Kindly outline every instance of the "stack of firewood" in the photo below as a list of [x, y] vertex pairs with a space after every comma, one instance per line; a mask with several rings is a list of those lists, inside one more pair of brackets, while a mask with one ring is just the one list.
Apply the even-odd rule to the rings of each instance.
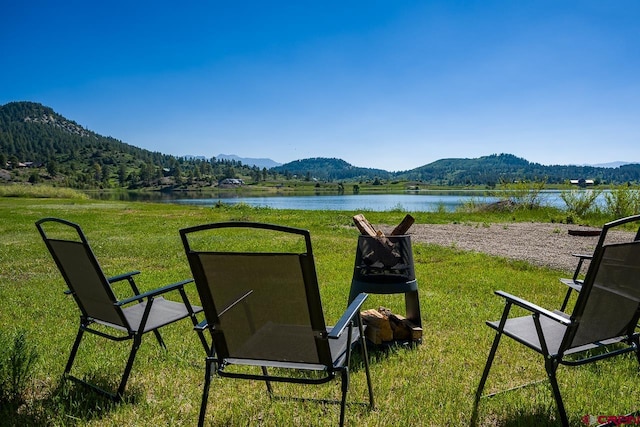
[[[354, 223], [361, 233], [363, 235], [372, 237], [378, 241], [382, 250], [373, 252], [370, 254], [364, 254], [363, 258], [366, 263], [369, 257], [381, 262], [386, 267], [392, 267], [399, 261], [400, 255], [396, 249], [394, 243], [380, 230], [375, 229], [366, 219], [362, 214], [353, 216]], [[406, 215], [402, 221], [391, 231], [390, 236], [394, 236], [405, 235], [415, 220], [411, 215]]]
[[[383, 232], [374, 228], [362, 214], [358, 214], [353, 217], [354, 223], [361, 233], [362, 234], [377, 238], [382, 243], [386, 245], [392, 245], [390, 241], [385, 236]], [[407, 214], [398, 226], [393, 229], [390, 235], [404, 235], [413, 224], [415, 220], [412, 216]]]
[[395, 340], [406, 341], [419, 341], [422, 337], [422, 328], [414, 324], [409, 320], [403, 316], [393, 313], [388, 308], [380, 307], [377, 309], [371, 309], [361, 312], [361, 316], [366, 327], [365, 335], [368, 340], [377, 345]]

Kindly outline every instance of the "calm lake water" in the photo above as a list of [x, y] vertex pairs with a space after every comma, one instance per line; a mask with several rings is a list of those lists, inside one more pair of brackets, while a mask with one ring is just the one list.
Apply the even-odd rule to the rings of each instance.
[[[193, 197], [186, 197], [179, 195], [175, 198], [164, 198], [161, 202], [206, 206], [212, 206], [218, 203], [231, 204], [244, 204], [254, 207], [267, 207], [275, 209], [319, 210], [356, 211], [362, 210], [379, 211], [401, 210], [411, 212], [455, 211], [460, 205], [471, 202], [484, 203], [497, 202], [498, 198], [485, 196], [484, 191], [450, 191], [446, 192], [430, 191], [422, 191], [402, 194], [371, 194], [355, 195], [351, 194], [337, 195], [309, 195], [287, 196], [282, 195], [266, 196], [253, 196], [249, 197], [225, 195], [220, 194], [205, 198], [201, 195]], [[541, 195], [542, 204], [562, 208], [567, 208], [564, 202], [560, 197], [560, 191], [554, 190], [544, 190]], [[602, 194], [597, 202], [602, 203]]]
[[[385, 211], [398, 210], [410, 212], [431, 212], [441, 210], [449, 212], [455, 211], [460, 205], [471, 202], [480, 203], [492, 203], [498, 201], [498, 197], [488, 197], [483, 190], [471, 191], [466, 190], [440, 191], [419, 190], [420, 191], [397, 194], [376, 194], [286, 195], [281, 194], [269, 195], [254, 195], [248, 196], [224, 192], [209, 194], [198, 192], [151, 193], [123, 192], [113, 193], [109, 192], [89, 194], [94, 198], [106, 200], [126, 200], [206, 206], [213, 206], [219, 203], [228, 204], [244, 204], [254, 207], [266, 207], [276, 209], [356, 211]], [[567, 206], [560, 196], [561, 190], [542, 190], [540, 197], [542, 204], [563, 209]], [[597, 204], [604, 206], [604, 192], [596, 200]]]

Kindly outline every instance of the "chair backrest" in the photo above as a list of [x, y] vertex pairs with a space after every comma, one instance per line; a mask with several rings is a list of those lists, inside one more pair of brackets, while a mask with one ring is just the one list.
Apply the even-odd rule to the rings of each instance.
[[575, 305], [572, 317], [576, 326], [569, 330], [564, 342], [565, 348], [573, 348], [590, 343], [633, 334], [640, 317], [640, 241], [636, 240], [626, 243], [605, 245], [606, 233], [610, 228], [629, 222], [640, 220], [640, 214], [609, 223], [605, 225], [591, 263], [585, 277], [584, 284]]
[[[179, 230], [207, 320], [211, 326], [216, 354], [219, 359], [244, 359], [315, 364], [331, 366], [331, 358], [322, 309], [309, 232], [305, 230], [268, 224], [241, 222], [228, 222], [203, 225]], [[282, 247], [296, 245], [297, 251]]]
[[55, 262], [59, 269], [83, 316], [114, 324], [129, 329], [126, 320], [120, 308], [114, 305], [117, 300], [86, 238], [79, 225], [62, 219], [54, 218], [45, 218], [36, 222], [36, 226]]

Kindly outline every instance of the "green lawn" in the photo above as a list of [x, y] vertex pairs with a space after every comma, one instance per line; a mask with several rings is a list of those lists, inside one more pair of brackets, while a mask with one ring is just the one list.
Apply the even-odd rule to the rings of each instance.
[[[57, 199], [0, 198], [0, 330], [7, 332], [23, 329], [40, 354], [26, 394], [26, 403], [18, 407], [5, 404], [0, 407], [0, 425], [154, 425], [191, 426], [197, 423], [205, 355], [188, 320], [163, 329], [168, 352], [162, 351], [150, 334], [144, 338], [128, 385], [124, 404], [113, 404], [78, 385], [60, 380], [77, 327], [78, 315], [74, 302], [63, 294], [65, 286], [33, 224], [44, 216], [61, 217], [81, 224], [106, 274], [113, 275], [135, 269], [142, 270], [138, 284], [144, 291], [191, 276], [177, 230], [183, 227], [222, 220], [244, 220], [277, 223], [311, 230], [326, 320], [336, 321], [346, 306], [358, 233], [350, 218], [357, 212], [289, 211], [250, 208], [245, 206], [209, 208], [163, 204]], [[557, 279], [567, 274], [518, 262], [431, 245], [414, 243], [414, 260], [419, 287], [424, 333], [424, 343], [412, 349], [399, 348], [374, 353], [371, 367], [376, 404], [374, 412], [359, 404], [349, 405], [345, 423], [358, 426], [469, 425], [474, 395], [494, 334], [483, 322], [499, 318], [504, 303], [492, 293], [499, 288], [551, 309], [560, 307], [564, 292]], [[207, 415], [209, 425], [336, 425], [340, 407], [287, 399], [269, 399], [263, 383], [215, 378], [212, 384]], [[559, 369], [560, 386], [572, 424], [580, 425], [583, 415], [621, 415], [639, 408], [638, 364], [632, 355], [583, 367]], [[533, 426], [556, 425], [556, 411], [550, 388], [544, 383], [481, 401], [480, 425]], [[504, 339], [488, 381], [486, 393], [546, 378], [541, 357]], [[114, 387], [123, 367], [130, 344], [114, 343], [88, 335], [78, 355], [76, 371], [104, 384]], [[547, 211], [537, 214], [464, 214], [416, 213], [416, 222], [550, 220], [562, 214]], [[319, 387], [275, 384], [276, 395], [334, 399], [339, 397], [339, 381]], [[356, 359], [348, 399], [356, 403], [366, 402], [366, 383], [363, 370]], [[382, 305], [402, 314], [405, 300], [398, 295], [371, 295], [366, 308]], [[373, 224], [398, 224], [406, 212], [364, 212]], [[189, 295], [197, 303], [195, 288], [190, 284]]]

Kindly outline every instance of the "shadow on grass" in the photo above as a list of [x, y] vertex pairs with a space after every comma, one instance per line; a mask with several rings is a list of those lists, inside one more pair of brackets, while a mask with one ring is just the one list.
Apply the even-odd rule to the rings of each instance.
[[[562, 424], [557, 418], [557, 413], [554, 408], [540, 406], [531, 412], [527, 411], [526, 413], [519, 411], [509, 414], [504, 418], [495, 414], [487, 413], [482, 414], [479, 419], [471, 422], [470, 427], [492, 426], [509, 427], [556, 427]], [[570, 424], [574, 425], [575, 423]]]
[[[380, 344], [373, 344], [367, 340], [367, 352], [369, 356], [370, 363], [373, 364], [383, 361], [387, 359], [400, 351], [417, 349], [422, 343], [417, 341], [412, 342], [402, 341], [397, 341]], [[360, 356], [357, 360], [361, 360], [361, 351], [357, 346], [354, 354]]]
[[560, 425], [560, 421], [550, 417], [549, 411], [539, 407], [534, 413], [520, 414], [516, 414], [507, 418], [501, 426], [506, 427], [556, 427]]
[[[61, 379], [55, 388], [45, 395], [23, 402], [0, 402], [0, 425], [11, 427], [54, 425], [67, 425], [82, 424], [95, 419], [99, 419], [122, 404], [134, 403], [140, 399], [141, 393], [133, 388], [129, 388], [121, 402], [116, 402], [79, 383], [65, 379]], [[108, 389], [117, 385], [112, 378], [96, 376], [86, 377], [86, 380]]]

